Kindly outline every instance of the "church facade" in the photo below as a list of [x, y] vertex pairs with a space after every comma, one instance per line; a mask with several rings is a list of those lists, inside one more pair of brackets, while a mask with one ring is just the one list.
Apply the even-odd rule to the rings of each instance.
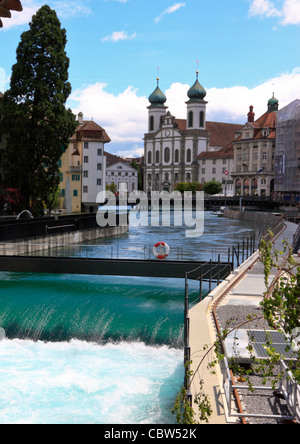
[[205, 101], [206, 91], [199, 82], [197, 70], [195, 83], [187, 92], [188, 99], [186, 103], [187, 119], [177, 119], [170, 113], [165, 105], [167, 98], [159, 87], [159, 79], [157, 79], [157, 86], [155, 90], [149, 97], [150, 106], [148, 108], [148, 132], [144, 137], [144, 191], [148, 193], [152, 191], [173, 191], [179, 182], [203, 182], [200, 157], [201, 153], [212, 151], [219, 151], [234, 139], [236, 131], [240, 128], [240, 125], [206, 121], [206, 107], [209, 102]]

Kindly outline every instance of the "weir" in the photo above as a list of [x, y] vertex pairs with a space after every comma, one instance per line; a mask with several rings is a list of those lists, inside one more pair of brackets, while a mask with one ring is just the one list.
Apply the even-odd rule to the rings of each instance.
[[82, 258], [74, 257], [54, 257], [32, 256], [6, 256], [2, 255], [0, 258], [0, 271], [9, 272], [20, 272], [41, 273], [91, 275], [126, 276], [154, 277], [161, 278], [185, 278], [187, 272], [189, 275], [189, 279], [198, 279], [201, 271], [204, 281], [214, 281], [218, 282], [225, 279], [230, 274], [233, 264], [219, 261], [215, 262], [211, 261], [207, 262], [187, 261], [174, 261], [118, 259]]

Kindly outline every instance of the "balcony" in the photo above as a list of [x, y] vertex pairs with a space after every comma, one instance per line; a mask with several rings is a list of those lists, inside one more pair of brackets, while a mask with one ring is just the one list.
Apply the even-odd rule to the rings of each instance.
[[76, 174], [81, 174], [82, 172], [82, 167], [80, 165], [76, 166], [69, 165], [69, 168], [68, 173], [73, 174], [78, 173]]

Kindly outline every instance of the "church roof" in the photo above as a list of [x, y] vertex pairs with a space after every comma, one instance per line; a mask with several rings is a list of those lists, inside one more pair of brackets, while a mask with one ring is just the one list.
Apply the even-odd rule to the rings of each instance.
[[[2, 0], [0, 7], [0, 17], [9, 18], [11, 17], [11, 10], [17, 11], [19, 12], [23, 10], [23, 8], [20, 0]], [[3, 24], [0, 18], [0, 28], [3, 27]]]
[[197, 77], [195, 82], [193, 86], [189, 89], [188, 93], [188, 97], [192, 100], [202, 100], [204, 99], [206, 95], [206, 91], [203, 86], [199, 83], [198, 76], [198, 70], [196, 74]]
[[157, 78], [157, 86], [155, 90], [149, 97], [149, 99], [148, 99], [152, 106], [153, 105], [157, 105], [159, 106], [164, 105], [167, 99], [165, 95], [161, 90], [159, 87], [159, 78]]
[[[241, 130], [242, 126], [240, 124], [236, 124], [219, 122], [214, 122], [206, 121], [206, 129], [209, 133], [209, 142], [210, 146], [220, 147], [224, 147], [235, 139], [235, 135], [237, 131]], [[174, 119], [177, 126], [180, 131], [186, 131], [187, 127], [187, 121], [184, 119]]]

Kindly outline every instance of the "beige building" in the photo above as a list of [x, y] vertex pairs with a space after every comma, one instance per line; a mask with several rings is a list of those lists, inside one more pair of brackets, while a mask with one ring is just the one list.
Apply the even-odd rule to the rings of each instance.
[[276, 141], [276, 128], [278, 105], [278, 100], [273, 96], [268, 102], [268, 111], [256, 120], [253, 110], [253, 106], [250, 106], [247, 123], [242, 127], [237, 138], [233, 141], [234, 153], [234, 170], [230, 173], [234, 183], [234, 194], [244, 196], [255, 196], [268, 197], [273, 196], [274, 190], [275, 149]]

